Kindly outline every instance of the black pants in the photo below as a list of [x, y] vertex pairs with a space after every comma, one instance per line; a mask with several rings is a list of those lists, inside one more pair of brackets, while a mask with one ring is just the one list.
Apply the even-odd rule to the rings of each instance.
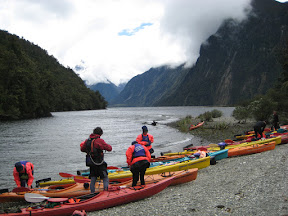
[[278, 123], [276, 122], [277, 123], [273, 122], [272, 125], [271, 130], [278, 130], [280, 127]]
[[21, 187], [26, 187], [27, 184], [28, 186], [28, 180], [20, 179], [21, 185]]
[[135, 163], [131, 166], [131, 169], [130, 169], [133, 175], [133, 178], [132, 187], [137, 185], [137, 183], [139, 179], [139, 175], [140, 175], [140, 179], [141, 185], [145, 185], [145, 181], [144, 178], [146, 170], [150, 165], [150, 163], [146, 160], [142, 160], [144, 161], [139, 161]]
[[258, 133], [262, 139], [262, 135], [263, 131], [260, 129], [262, 128], [254, 127], [255, 137], [257, 140], [258, 138]]

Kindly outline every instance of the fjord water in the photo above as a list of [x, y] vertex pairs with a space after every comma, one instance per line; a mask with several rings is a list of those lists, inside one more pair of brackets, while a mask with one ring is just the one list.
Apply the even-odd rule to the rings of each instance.
[[[182, 133], [166, 125], [167, 123], [175, 121], [180, 118], [189, 115], [194, 117], [200, 114], [213, 109], [221, 110], [225, 116], [230, 116], [234, 108], [230, 107], [134, 107], [132, 108], [108, 108], [104, 110], [61, 112], [52, 113], [53, 117], [19, 121], [7, 122], [0, 122], [0, 162], [1, 166], [0, 173], [0, 189], [7, 188], [13, 189], [15, 185], [13, 178], [13, 168], [15, 163], [21, 160], [27, 160], [31, 162], [35, 165], [34, 175], [35, 179], [33, 185], [35, 187], [35, 180], [51, 177], [53, 181], [60, 179], [59, 172], [65, 172], [75, 174], [78, 169], [86, 169], [85, 162], [85, 153], [80, 152], [80, 143], [88, 137], [95, 127], [100, 126], [104, 132], [102, 137], [108, 144], [112, 145], [113, 151], [105, 153], [105, 160], [109, 165], [118, 166], [126, 166], [126, 159], [125, 152], [133, 140], [142, 132], [141, 128], [144, 124], [148, 126], [148, 130], [154, 137], [153, 147], [155, 151], [154, 155], [159, 156], [161, 152], [170, 150], [173, 151], [181, 151], [182, 147], [192, 143], [195, 145], [200, 145], [200, 139], [189, 134]], [[150, 125], [154, 119], [159, 123], [155, 126]]]

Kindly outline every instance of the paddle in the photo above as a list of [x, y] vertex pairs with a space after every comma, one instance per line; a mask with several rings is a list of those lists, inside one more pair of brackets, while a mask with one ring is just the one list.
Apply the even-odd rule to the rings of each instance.
[[86, 178], [82, 176], [79, 176], [67, 173], [60, 172], [59, 175], [62, 177], [67, 178], [71, 178], [76, 176], [80, 178]]
[[34, 203], [39, 202], [43, 202], [41, 201], [48, 200], [50, 202], [64, 202], [68, 200], [68, 198], [54, 198], [46, 197], [40, 194], [28, 193], [27, 192], [24, 196], [25, 200], [28, 202]]
[[107, 169], [121, 169], [121, 168], [114, 166], [108, 166]]

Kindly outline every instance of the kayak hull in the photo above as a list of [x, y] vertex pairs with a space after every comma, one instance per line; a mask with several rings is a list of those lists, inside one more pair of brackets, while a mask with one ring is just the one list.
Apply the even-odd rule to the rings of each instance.
[[44, 208], [44, 207], [37, 209], [29, 209], [27, 208], [21, 209], [21, 213], [16, 213], [2, 214], [9, 216], [27, 216], [31, 215], [44, 216], [60, 216], [71, 215], [74, 211], [79, 209], [84, 210], [87, 212], [95, 211], [127, 203], [143, 199], [154, 195], [160, 192], [170, 185], [174, 178], [173, 176], [161, 181], [145, 185], [145, 186], [137, 188], [120, 188], [116, 190], [104, 191], [101, 192], [97, 195], [89, 199], [81, 201], [78, 203], [62, 203], [52, 208]]
[[228, 152], [228, 157], [231, 157], [245, 155], [251, 154], [258, 153], [275, 149], [275, 142], [271, 142], [269, 143], [259, 144], [250, 146], [234, 148], [235, 149], [229, 149]]
[[196, 125], [191, 125], [189, 128], [189, 130], [193, 130], [200, 127], [204, 124], [204, 120], [203, 122], [201, 122]]
[[218, 161], [228, 157], [228, 149], [223, 149], [225, 150], [221, 150], [213, 152], [208, 152], [208, 154], [210, 157], [214, 157], [215, 160]]

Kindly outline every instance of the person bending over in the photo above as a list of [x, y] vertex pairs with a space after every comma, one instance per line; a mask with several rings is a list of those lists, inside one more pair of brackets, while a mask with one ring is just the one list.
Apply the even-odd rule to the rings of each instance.
[[139, 175], [140, 175], [140, 179], [141, 185], [145, 185], [145, 183], [144, 176], [147, 168], [149, 168], [150, 164], [151, 156], [149, 150], [144, 146], [143, 146], [136, 141], [133, 141], [131, 145], [127, 150], [126, 153], [127, 163], [133, 175], [133, 179], [132, 186], [136, 186], [139, 179]]

